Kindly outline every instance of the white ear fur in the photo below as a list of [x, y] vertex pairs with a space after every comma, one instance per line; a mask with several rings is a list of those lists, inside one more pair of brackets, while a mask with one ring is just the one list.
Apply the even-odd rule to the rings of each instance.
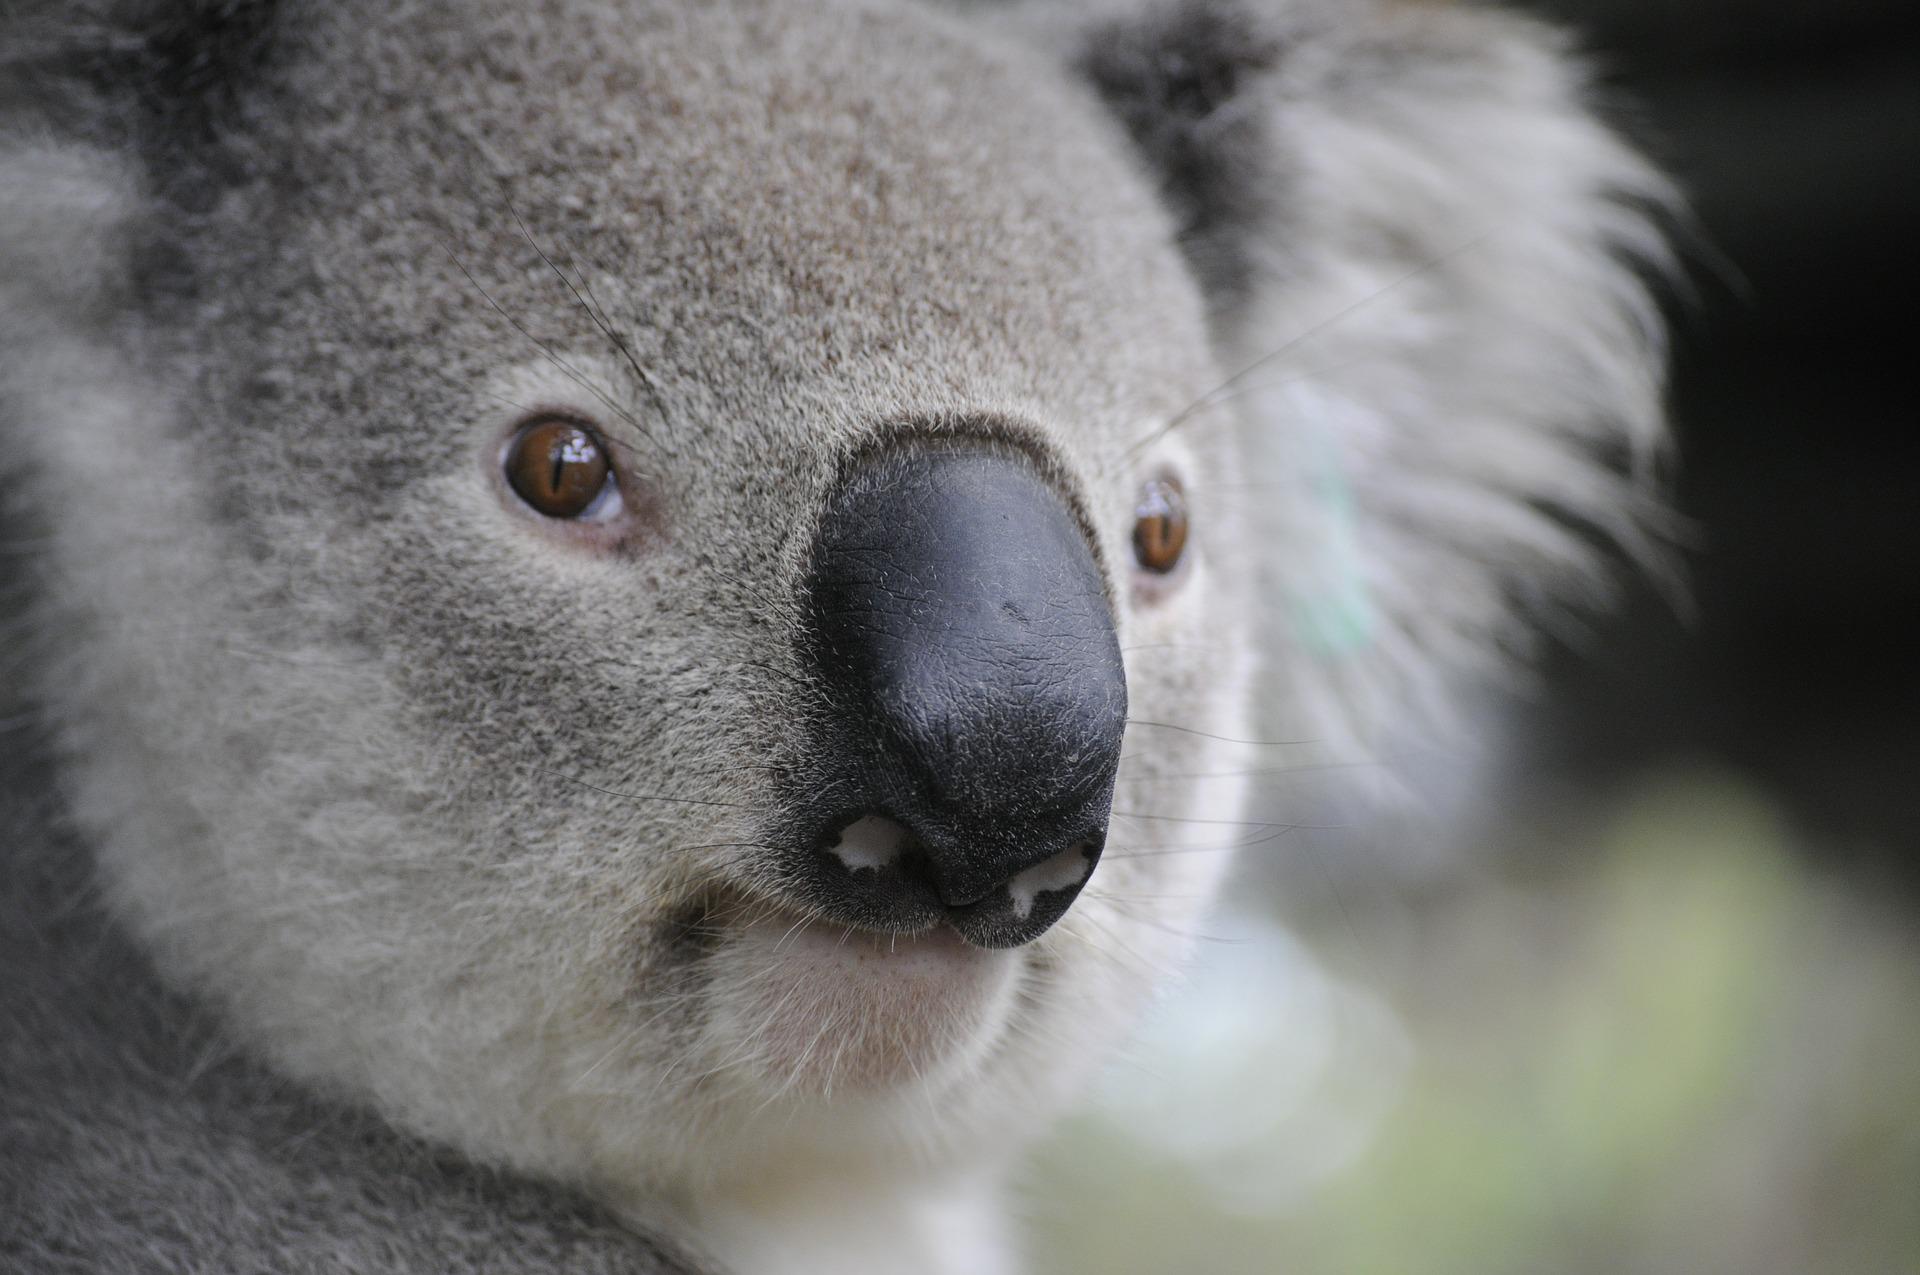
[[1259, 489], [1242, 494], [1255, 530], [1267, 645], [1269, 729], [1319, 739], [1331, 753], [1373, 758], [1408, 727], [1450, 729], [1462, 691], [1502, 674], [1546, 604], [1605, 596], [1605, 544], [1648, 558], [1654, 503], [1644, 483], [1662, 443], [1663, 347], [1660, 319], [1644, 280], [1670, 262], [1655, 216], [1674, 201], [1664, 179], [1589, 113], [1582, 74], [1554, 32], [1530, 21], [1481, 11], [1391, 5], [1367, 21], [1333, 22], [1293, 44], [1247, 106], [1266, 112], [1285, 217], [1249, 249], [1256, 277], [1221, 321], [1226, 366], [1240, 370], [1203, 410], [1236, 412], [1250, 435]]

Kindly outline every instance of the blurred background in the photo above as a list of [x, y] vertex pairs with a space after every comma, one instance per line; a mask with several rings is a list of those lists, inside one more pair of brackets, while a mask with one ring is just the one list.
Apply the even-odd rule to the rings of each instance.
[[1689, 287], [1673, 291], [1678, 505], [1690, 521], [1690, 614], [1646, 590], [1550, 661], [1539, 693], [1500, 709], [1517, 745], [1499, 771], [1479, 778], [1490, 813], [1468, 826], [1409, 820], [1384, 836], [1332, 825], [1246, 847], [1231, 905], [1207, 925], [1199, 968], [1030, 1172], [1035, 1269], [1051, 1272], [1387, 1273], [1738, 1272], [1744, 1275], [1920, 1273], [1920, 450], [1912, 385], [1920, 336], [1920, 6], [1904, 0], [1537, 0], [1530, 6], [1583, 31], [1616, 121], [1678, 175], [1693, 203]]

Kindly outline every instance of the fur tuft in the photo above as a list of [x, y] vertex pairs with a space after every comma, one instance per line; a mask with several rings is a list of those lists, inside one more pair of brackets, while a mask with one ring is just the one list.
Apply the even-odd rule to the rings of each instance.
[[1272, 179], [1272, 128], [1264, 113], [1250, 107], [1250, 83], [1271, 74], [1284, 54], [1285, 41], [1235, 0], [1186, 0], [1132, 21], [1109, 20], [1094, 27], [1078, 57], [1079, 67], [1162, 179], [1162, 192], [1178, 221], [1181, 246], [1209, 293], [1219, 299], [1242, 300], [1256, 241], [1270, 235], [1284, 208]]
[[1272, 81], [1266, 106], [1293, 179], [1291, 234], [1267, 243], [1257, 293], [1230, 331], [1236, 373], [1220, 397], [1248, 422], [1263, 475], [1281, 481], [1265, 564], [1278, 703], [1342, 746], [1378, 753], [1391, 731], [1459, 730], [1461, 701], [1487, 680], [1508, 678], [1534, 627], [1566, 603], [1590, 605], [1607, 594], [1606, 541], [1645, 561], [1656, 557], [1657, 502], [1646, 481], [1663, 446], [1663, 330], [1646, 281], [1670, 267], [1656, 215], [1674, 199], [1663, 178], [1594, 119], [1584, 102], [1585, 76], [1552, 30], [1485, 11], [1390, 7], [1374, 27], [1331, 36]]

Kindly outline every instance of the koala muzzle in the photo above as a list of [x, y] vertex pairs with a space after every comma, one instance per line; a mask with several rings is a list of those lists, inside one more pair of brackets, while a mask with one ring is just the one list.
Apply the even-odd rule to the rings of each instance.
[[1103, 576], [1085, 531], [1055, 487], [1026, 455], [982, 444], [936, 443], [894, 448], [862, 459], [845, 474], [820, 523], [806, 586], [805, 656], [825, 691], [806, 806], [805, 891], [818, 905], [851, 924], [900, 931], [943, 920], [978, 947], [1012, 947], [1038, 936], [1067, 910], [1093, 870], [1104, 844], [1127, 709], [1124, 670]]

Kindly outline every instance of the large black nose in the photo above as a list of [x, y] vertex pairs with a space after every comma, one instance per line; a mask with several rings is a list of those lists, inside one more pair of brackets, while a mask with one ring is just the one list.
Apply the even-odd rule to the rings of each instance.
[[806, 655], [825, 690], [813, 866], [826, 901], [852, 921], [885, 928], [916, 928], [939, 916], [981, 946], [1010, 946], [1037, 936], [1063, 914], [1091, 873], [1104, 842], [1128, 701], [1122, 662], [1102, 576], [1085, 531], [1035, 462], [1016, 450], [946, 443], [899, 447], [865, 458], [844, 476], [821, 521], [806, 585]]

